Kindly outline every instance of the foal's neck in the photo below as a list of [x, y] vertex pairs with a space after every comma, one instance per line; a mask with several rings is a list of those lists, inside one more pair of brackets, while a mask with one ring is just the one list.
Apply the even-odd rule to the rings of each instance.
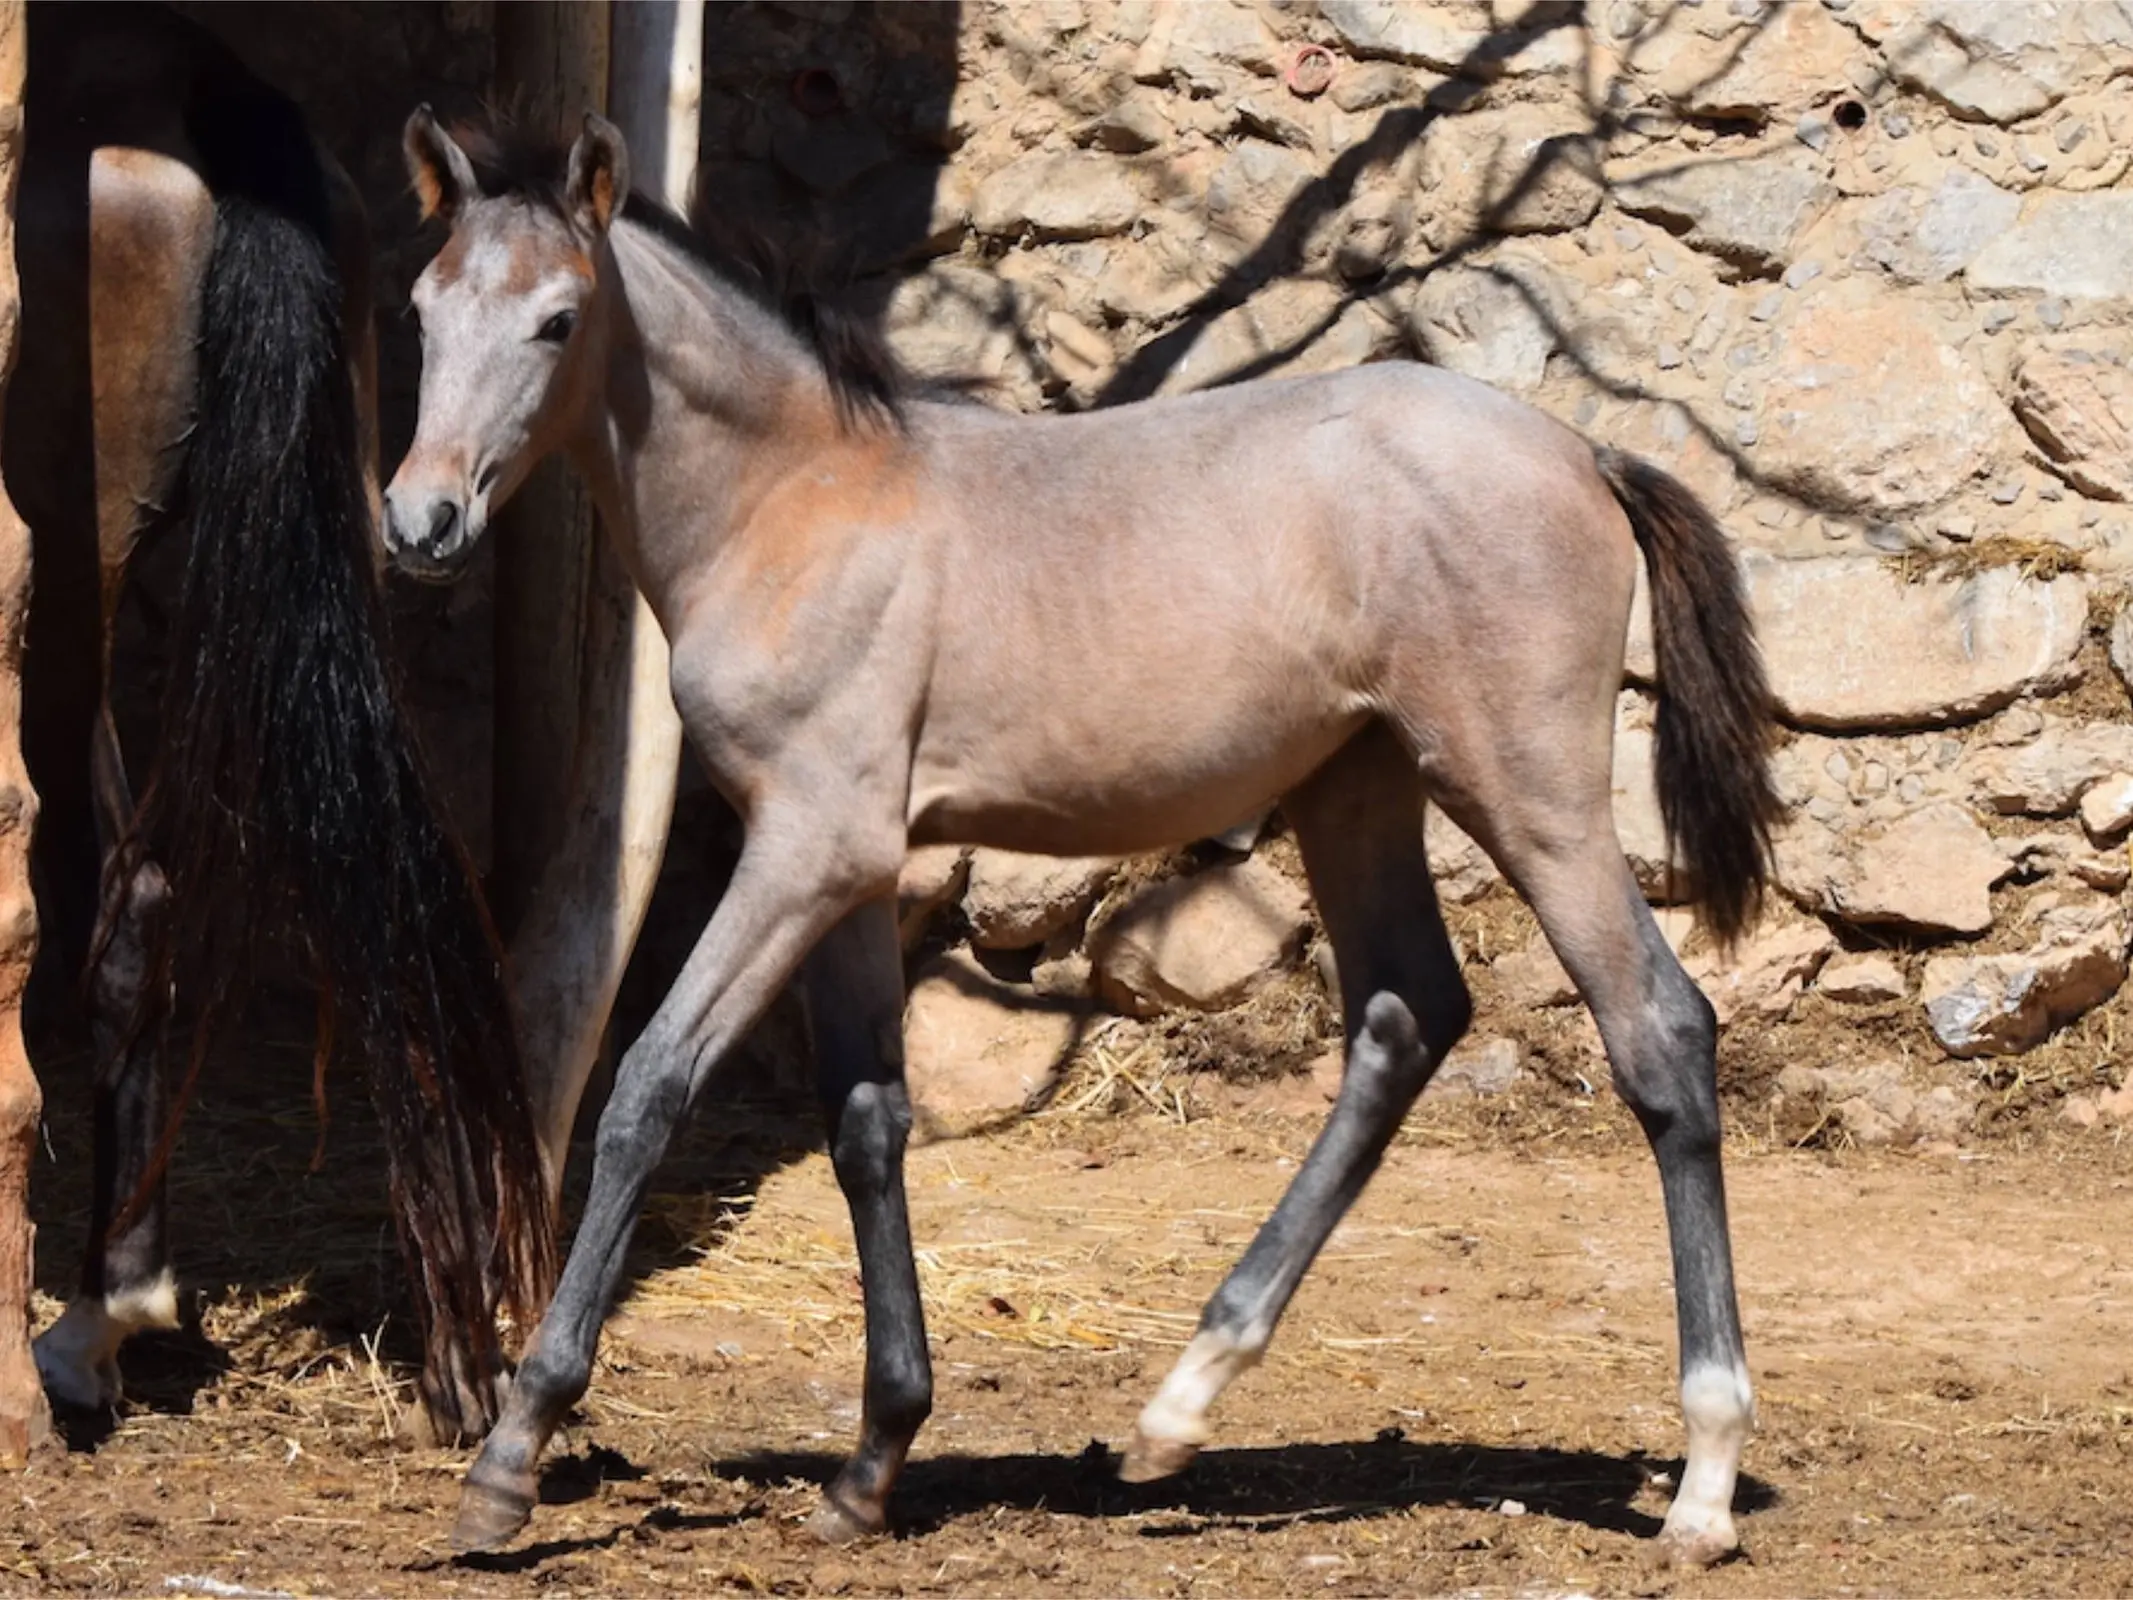
[[631, 573], [668, 630], [685, 602], [684, 587], [769, 489], [837, 436], [835, 403], [816, 356], [780, 318], [681, 247], [649, 228], [624, 220], [609, 235], [618, 277], [603, 407], [575, 454]]

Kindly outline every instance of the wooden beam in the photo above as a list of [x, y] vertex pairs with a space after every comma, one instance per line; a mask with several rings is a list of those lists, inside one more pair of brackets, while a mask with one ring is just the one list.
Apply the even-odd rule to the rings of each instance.
[[[596, 556], [592, 509], [584, 490], [558, 459], [542, 466], [501, 511], [491, 535], [495, 550], [492, 910], [509, 937], [564, 833], [572, 760], [576, 751], [587, 610]], [[498, 98], [530, 129], [574, 138], [585, 110], [606, 111], [611, 7], [603, 0], [524, 0], [494, 7]]]
[[[36, 918], [28, 871], [28, 850], [36, 803], [20, 753], [21, 665], [30, 576], [29, 531], [0, 491], [0, 1467], [18, 1468], [50, 1434], [50, 1415], [30, 1351], [29, 1312], [35, 1231], [27, 1207], [28, 1182], [42, 1110], [40, 1090], [24, 1050], [20, 1022], [21, 999], [36, 946]], [[14, 200], [22, 150], [21, 98], [26, 54], [26, 21], [23, 0], [0, 0], [0, 394], [14, 365], [19, 304], [13, 245]]]

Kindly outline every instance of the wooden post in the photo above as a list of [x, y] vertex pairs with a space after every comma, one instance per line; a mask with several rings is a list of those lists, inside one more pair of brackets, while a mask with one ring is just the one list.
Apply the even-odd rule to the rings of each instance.
[[[20, 753], [21, 663], [30, 574], [29, 532], [4, 494], [0, 492], [0, 1467], [19, 1467], [50, 1433], [50, 1415], [28, 1344], [34, 1232], [27, 1208], [28, 1181], [41, 1115], [41, 1095], [21, 1041], [20, 1002], [36, 946], [36, 919], [28, 872], [28, 847], [37, 804]], [[22, 147], [21, 99], [26, 55], [26, 21], [23, 0], [0, 0], [0, 394], [14, 363], [20, 306], [13, 252], [14, 199]]]
[[[562, 841], [578, 728], [587, 611], [595, 559], [592, 510], [587, 495], [559, 459], [543, 464], [502, 510], [490, 536], [496, 546], [492, 908], [507, 937], [516, 930], [535, 884]], [[573, 138], [584, 112], [607, 109], [610, 7], [605, 0], [524, 0], [494, 7], [498, 98], [531, 130]]]
[[[559, 1180], [574, 1117], [662, 864], [680, 759], [683, 731], [670, 694], [666, 640], [609, 542], [595, 539], [574, 610], [558, 587], [548, 600], [571, 629], [569, 787], [560, 815], [568, 837], [550, 837], [537, 860], [544, 863], [513, 938], [514, 994], [535, 1106], [554, 1180]], [[702, 0], [638, 0], [614, 12], [612, 90], [606, 101], [629, 145], [635, 184], [682, 207], [695, 177], [701, 78]], [[563, 695], [563, 663], [537, 668], [532, 657], [554, 649], [564, 624], [542, 625], [534, 608], [525, 604], [508, 625], [531, 629], [520, 645], [505, 646], [504, 587], [499, 573], [498, 739], [502, 750], [510, 716], [523, 728], [557, 710], [512, 704], [528, 694]], [[499, 755], [498, 860], [500, 872], [513, 858], [504, 847], [507, 807], [518, 804], [516, 784], [556, 781], [563, 768], [508, 766]]]

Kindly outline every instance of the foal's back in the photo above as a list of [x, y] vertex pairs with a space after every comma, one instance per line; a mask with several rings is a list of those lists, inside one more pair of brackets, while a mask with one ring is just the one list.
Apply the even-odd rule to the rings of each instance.
[[1141, 849], [1222, 827], [1306, 777], [1371, 716], [1386, 715], [1418, 745], [1458, 735], [1464, 701], [1501, 692], [1508, 672], [1523, 694], [1575, 693], [1581, 711], [1610, 654], [1619, 663], [1636, 558], [1629, 529], [1582, 438], [1526, 405], [1443, 369], [1391, 362], [1331, 375], [1267, 381], [1071, 417], [1007, 418], [965, 407], [919, 406], [914, 417], [943, 599], [911, 808], [917, 837], [975, 832], [1013, 847], [1081, 852]]

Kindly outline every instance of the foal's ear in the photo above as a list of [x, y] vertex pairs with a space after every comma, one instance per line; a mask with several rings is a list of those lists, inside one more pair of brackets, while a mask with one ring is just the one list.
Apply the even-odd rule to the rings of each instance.
[[403, 132], [403, 150], [410, 177], [420, 203], [423, 218], [440, 217], [449, 222], [462, 203], [479, 193], [470, 158], [436, 120], [430, 106], [424, 103], [410, 117]]
[[581, 133], [570, 153], [565, 198], [573, 219], [594, 234], [604, 234], [623, 206], [630, 192], [628, 155], [622, 134], [613, 124], [596, 114], [587, 112]]

